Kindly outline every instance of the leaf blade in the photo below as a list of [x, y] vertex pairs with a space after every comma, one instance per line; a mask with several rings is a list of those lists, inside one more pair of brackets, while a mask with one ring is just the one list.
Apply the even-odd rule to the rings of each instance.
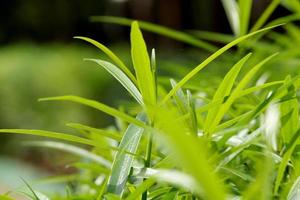
[[214, 60], [232, 47], [247, 39], [248, 38], [260, 33], [273, 29], [281, 25], [276, 25], [274, 26], [269, 27], [253, 32], [248, 34], [244, 36], [238, 38], [226, 45], [214, 53], [205, 60], [200, 64], [197, 66], [181, 79], [175, 87], [169, 91], [169, 93], [165, 96], [161, 102], [161, 104], [163, 104], [167, 102], [167, 100], [176, 93], [176, 91], [184, 85], [200, 71], [210, 63]]
[[[110, 193], [116, 194], [120, 196], [122, 195], [133, 161], [133, 156], [128, 154], [124, 153], [125, 151], [128, 152], [135, 154], [136, 152], [144, 129], [140, 127], [135, 126], [137, 125], [130, 124], [124, 134], [119, 146], [120, 151], [116, 153], [113, 163], [111, 172], [111, 176], [109, 178], [107, 186], [107, 192]], [[144, 114], [139, 114], [136, 119], [140, 120], [145, 121], [146, 119]]]
[[69, 101], [85, 105], [96, 109], [101, 111], [114, 117], [117, 117], [124, 120], [124, 121], [138, 125], [138, 126], [145, 127], [145, 124], [142, 122], [116, 109], [96, 101], [72, 95], [68, 95], [66, 96], [61, 96], [44, 98], [40, 98], [39, 101]]
[[86, 60], [94, 62], [101, 66], [106, 70], [120, 82], [123, 86], [134, 98], [140, 105], [142, 105], [144, 104], [142, 98], [142, 96], [139, 91], [136, 87], [131, 81], [119, 68], [112, 64], [108, 62], [98, 59], [84, 59]]
[[116, 56], [111, 50], [102, 44], [90, 38], [86, 37], [78, 36], [76, 36], [73, 38], [83, 40], [90, 43], [91, 44], [95, 46], [105, 53], [116, 65], [122, 69], [129, 78], [136, 84], [136, 79], [134, 75], [131, 72], [127, 66], [123, 63], [121, 59]]
[[[204, 49], [210, 52], [214, 52], [216, 49], [216, 47], [210, 44], [196, 38], [186, 33], [182, 32], [166, 27], [143, 21], [139, 21], [141, 28], [147, 31], [159, 34], [165, 36], [169, 37], [176, 40]], [[135, 20], [120, 17], [108, 16], [95, 16], [91, 18], [92, 23], [93, 22], [100, 22], [116, 24], [128, 26], [132, 25], [130, 24]]]
[[146, 45], [142, 34], [139, 28], [138, 22], [134, 21], [132, 24], [130, 37], [131, 39], [131, 51], [132, 59], [134, 67], [136, 73], [137, 81], [139, 88], [143, 97], [143, 102], [147, 105], [155, 105], [156, 101], [156, 95], [154, 84], [155, 81], [153, 75], [151, 67], [149, 55], [148, 54]]

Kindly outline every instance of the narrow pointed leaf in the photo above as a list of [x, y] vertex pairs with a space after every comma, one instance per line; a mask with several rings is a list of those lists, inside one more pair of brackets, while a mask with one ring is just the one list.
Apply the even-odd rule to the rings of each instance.
[[94, 141], [76, 136], [68, 134], [50, 131], [38, 130], [20, 129], [0, 129], [0, 132], [3, 133], [12, 133], [21, 134], [38, 136], [52, 138], [66, 141], [89, 145], [94, 146], [99, 146]]
[[127, 122], [132, 123], [141, 127], [145, 127], [145, 124], [142, 122], [118, 110], [96, 101], [76, 96], [69, 95], [67, 96], [60, 96], [56, 97], [42, 98], [38, 100], [41, 101], [69, 101], [81, 104], [94, 108], [110, 115], [121, 119]]
[[131, 49], [132, 59], [134, 67], [136, 73], [137, 81], [138, 85], [143, 97], [143, 102], [147, 105], [155, 105], [156, 99], [155, 94], [156, 94], [154, 86], [154, 81], [153, 73], [151, 68], [150, 59], [148, 54], [146, 45], [141, 32], [139, 28], [138, 22], [134, 21], [132, 24], [131, 32], [130, 37], [131, 35]]
[[[148, 22], [143, 21], [139, 21], [139, 23], [142, 29], [151, 32], [165, 36], [194, 46], [197, 47], [201, 48], [210, 52], [214, 52], [217, 48], [210, 44], [196, 38], [186, 33], [182, 32], [169, 28], [159, 25]], [[116, 24], [121, 25], [130, 26], [134, 20], [120, 17], [108, 16], [95, 16], [90, 19], [94, 22], [100, 22]]]
[[26, 142], [25, 144], [27, 145], [45, 148], [51, 148], [67, 152], [80, 156], [84, 158], [87, 158], [104, 166], [108, 168], [112, 167], [111, 166], [111, 162], [102, 157], [99, 156], [88, 151], [84, 149], [73, 145], [67, 144], [61, 142], [47, 141], [32, 141], [30, 142]]
[[[120, 150], [115, 156], [112, 167], [111, 174], [108, 181], [107, 188], [107, 192], [115, 194], [121, 196], [124, 191], [127, 180], [133, 161], [133, 156], [131, 155], [126, 154], [124, 151], [130, 152], [134, 154], [136, 153], [141, 137], [143, 133], [144, 129], [133, 124], [130, 124], [125, 132], [121, 141], [118, 147]], [[145, 114], [139, 114], [136, 119], [144, 121], [146, 120]]]
[[239, 7], [240, 23], [240, 36], [245, 35], [248, 31], [248, 30], [250, 19], [252, 7], [252, 1], [254, 0], [239, 0], [238, 3], [239, 3]]
[[251, 32], [257, 31], [258, 30], [263, 26], [274, 11], [278, 6], [280, 4], [281, 0], [272, 0], [272, 1], [267, 8], [259, 18], [256, 22], [251, 30]]
[[134, 200], [139, 199], [139, 197], [153, 185], [154, 185], [156, 181], [155, 180], [154, 178], [150, 178], [146, 180], [141, 183], [136, 189], [136, 190], [127, 197], [126, 200]]
[[92, 133], [95, 133], [103, 136], [109, 138], [119, 141], [121, 140], [121, 135], [116, 133], [113, 131], [105, 130], [97, 128], [92, 127], [85, 125], [77, 123], [67, 123], [66, 125], [70, 127], [74, 128], [78, 130], [84, 131]]
[[135, 85], [136, 83], [136, 79], [134, 75], [131, 72], [127, 66], [123, 63], [121, 59], [116, 56], [111, 50], [102, 44], [92, 39], [85, 37], [78, 36], [73, 38], [78, 39], [80, 39], [88, 42], [92, 44], [98, 48], [106, 54], [122, 71], [124, 71], [127, 76], [132, 80]]
[[211, 122], [207, 132], [208, 133], [210, 134], [215, 131], [216, 126], [219, 124], [223, 117], [229, 109], [233, 103], [238, 97], [242, 92], [243, 89], [248, 85], [251, 80], [256, 74], [261, 67], [267, 62], [277, 55], [277, 53], [268, 57], [253, 67], [244, 77], [239, 83], [233, 92], [226, 101], [220, 108], [214, 118], [212, 122]]
[[170, 98], [175, 94], [177, 90], [183, 86], [200, 71], [210, 63], [214, 60], [232, 47], [247, 39], [248, 38], [260, 33], [273, 29], [281, 25], [275, 25], [277, 26], [273, 26], [262, 29], [255, 32], [250, 33], [244, 36], [240, 37], [228, 44], [223, 47], [214, 53], [205, 60], [191, 71], [182, 79], [178, 83], [164, 98], [161, 103], [162, 104], [166, 103], [169, 99]]
[[[241, 69], [247, 60], [250, 58], [251, 54], [251, 53], [247, 55], [235, 64], [231, 69], [226, 75], [220, 84], [213, 97], [212, 102], [214, 102], [218, 100], [218, 99], [222, 99], [222, 100], [227, 96], [229, 96], [235, 81]], [[220, 103], [212, 107], [208, 112], [208, 114], [205, 122], [205, 126], [204, 130], [208, 130], [208, 128], [219, 110], [220, 106], [222, 102], [220, 102]]]
[[238, 5], [236, 1], [234, 0], [221, 0], [222, 3], [224, 8], [230, 25], [232, 30], [236, 37], [240, 35], [240, 14]]
[[208, 153], [203, 147], [207, 145], [193, 134], [190, 133], [188, 128], [183, 121], [176, 120], [178, 114], [175, 109], [162, 107], [158, 107], [156, 111], [156, 117], [154, 121], [159, 131], [163, 143], [165, 147], [169, 149], [180, 162], [175, 162], [174, 164], [183, 169], [186, 173], [190, 175], [194, 178], [196, 183], [195, 187], [196, 189], [196, 193], [201, 195], [203, 199], [214, 200], [216, 199], [221, 200], [226, 200], [226, 195], [224, 186], [219, 178], [215, 173], [213, 169], [213, 164], [208, 161]]
[[287, 197], [287, 200], [298, 200], [300, 197], [300, 177], [298, 177], [295, 181], [290, 190]]
[[124, 87], [140, 105], [143, 105], [143, 102], [142, 97], [139, 91], [136, 87], [131, 81], [119, 68], [112, 64], [108, 62], [98, 59], [84, 59], [86, 60], [94, 62], [101, 66], [106, 70], [120, 82]]
[[287, 148], [283, 156], [283, 158], [280, 164], [278, 169], [276, 178], [274, 188], [274, 193], [277, 194], [278, 194], [279, 189], [281, 184], [281, 182], [284, 176], [285, 171], [288, 164], [296, 147], [296, 146], [298, 143], [300, 135], [300, 129], [298, 129], [294, 134], [290, 142], [287, 146]]

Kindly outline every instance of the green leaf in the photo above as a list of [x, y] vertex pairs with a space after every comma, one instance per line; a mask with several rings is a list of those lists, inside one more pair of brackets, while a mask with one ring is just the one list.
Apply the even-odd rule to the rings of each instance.
[[139, 197], [153, 185], [155, 184], [155, 179], [153, 178], [148, 178], [139, 185], [134, 192], [129, 195], [126, 199], [127, 200], [134, 200], [139, 199]]
[[252, 1], [254, 0], [239, 0], [238, 3], [239, 3], [239, 7], [240, 23], [240, 32], [239, 36], [245, 35], [248, 31], [249, 23], [251, 14], [252, 6]]
[[193, 132], [196, 136], [198, 133], [198, 122], [196, 113], [195, 108], [195, 103], [191, 93], [188, 89], [187, 92], [187, 97], [188, 107], [188, 111], [190, 115], [190, 122], [191, 130], [193, 130]]
[[277, 26], [273, 26], [262, 29], [255, 32], [250, 33], [244, 36], [240, 37], [228, 44], [223, 47], [214, 53], [205, 60], [191, 71], [182, 79], [178, 83], [163, 99], [161, 102], [161, 104], [162, 104], [166, 103], [169, 99], [171, 97], [175, 94], [177, 90], [183, 86], [200, 71], [210, 63], [214, 60], [232, 47], [247, 39], [248, 38], [260, 33], [273, 29], [281, 25], [275, 25]]
[[[186, 114], [188, 111], [188, 104], [187, 99], [182, 89], [181, 88], [174, 94], [174, 98], [175, 102], [181, 113]], [[177, 83], [176, 82], [174, 79], [170, 79], [170, 81], [172, 88], [176, 86]]]
[[273, 173], [274, 163], [271, 158], [267, 155], [264, 155], [267, 157], [262, 160], [255, 160], [255, 162], [257, 166], [257, 170], [258, 172], [256, 176], [256, 180], [250, 184], [243, 194], [241, 199], [246, 200], [254, 200], [252, 199], [261, 200], [269, 200], [273, 199], [271, 190], [272, 186], [272, 177]]
[[[126, 184], [133, 161], [133, 156], [126, 153], [124, 152], [129, 152], [135, 154], [137, 150], [141, 137], [144, 131], [144, 129], [133, 124], [130, 124], [127, 129], [123, 136], [123, 137], [118, 147], [120, 150], [115, 156], [112, 167], [111, 174], [108, 181], [107, 188], [107, 192], [109, 193], [113, 193], [118, 195], [121, 196], [124, 191], [124, 188]], [[145, 114], [140, 114], [137, 116], [137, 120], [146, 121], [146, 119]]]
[[298, 142], [300, 135], [300, 129], [298, 129], [293, 135], [293, 136], [290, 142], [287, 146], [287, 148], [284, 154], [281, 162], [278, 169], [276, 178], [274, 187], [274, 191], [275, 195], [278, 194], [278, 191], [280, 187], [281, 182], [284, 176], [284, 173], [289, 161], [290, 160], [295, 149], [298, 143]]
[[239, 14], [240, 16], [239, 9], [238, 5], [236, 1], [237, 0], [221, 0], [222, 3], [224, 8], [229, 22], [232, 30], [236, 37], [240, 35], [240, 19]]
[[250, 94], [254, 92], [256, 92], [263, 89], [277, 85], [282, 84], [285, 82], [283, 81], [272, 81], [274, 82], [270, 82], [255, 86], [251, 87], [246, 89], [241, 92], [240, 96], [244, 96]]
[[268, 57], [253, 67], [244, 77], [239, 83], [235, 89], [229, 97], [224, 104], [222, 104], [217, 113], [210, 124], [209, 125], [207, 132], [208, 134], [212, 134], [215, 130], [216, 126], [219, 124], [223, 117], [229, 109], [235, 100], [239, 97], [243, 90], [249, 83], [251, 80], [262, 66], [267, 62], [277, 55], [277, 53]]
[[281, 130], [281, 134], [283, 138], [283, 142], [285, 143], [289, 143], [292, 137], [292, 135], [299, 127], [299, 122], [298, 118], [299, 114], [298, 109], [299, 111], [299, 107], [297, 99], [292, 99], [287, 101], [286, 101], [281, 104], [281, 113], [282, 117]]
[[[44, 137], [52, 138], [66, 141], [89, 145], [94, 146], [99, 146], [94, 141], [76, 136], [68, 134], [50, 131], [38, 130], [20, 129], [0, 129], [0, 132], [3, 133], [14, 133], [19, 134], [32, 135]], [[100, 147], [103, 148], [103, 147], [104, 146]]]
[[300, 2], [297, 0], [282, 0], [281, 2], [283, 6], [284, 6], [290, 10], [296, 12], [298, 12], [299, 14], [300, 10]]
[[111, 162], [104, 158], [100, 156], [90, 152], [89, 151], [79, 147], [73, 145], [67, 144], [61, 142], [47, 141], [31, 141], [24, 143], [27, 145], [46, 148], [51, 148], [67, 152], [89, 159], [108, 168], [112, 167], [111, 166]]
[[202, 31], [194, 30], [190, 32], [197, 37], [199, 37], [201, 39], [216, 42], [225, 43], [229, 43], [235, 39], [235, 37], [231, 35], [222, 33], [218, 33], [209, 31]]
[[139, 91], [136, 87], [131, 81], [119, 68], [112, 64], [108, 62], [102, 60], [96, 59], [84, 59], [86, 60], [94, 62], [100, 65], [119, 81], [124, 87], [134, 98], [140, 105], [144, 105], [143, 104], [142, 96]]
[[[294, 133], [298, 130], [299, 126], [299, 108], [298, 101], [296, 98], [292, 98], [289, 100], [285, 101], [280, 104], [281, 112], [281, 128], [280, 133], [284, 144], [288, 144], [291, 140], [293, 136], [293, 132]], [[283, 86], [285, 86], [287, 91], [289, 91], [288, 96], [295, 97], [297, 96], [295, 88], [291, 82], [290, 78], [286, 80], [286, 84]]]
[[116, 133], [113, 131], [105, 130], [88, 126], [77, 123], [67, 123], [66, 125], [70, 127], [74, 128], [81, 131], [87, 131], [85, 132], [95, 133], [99, 135], [119, 141], [121, 140], [121, 135]]
[[275, 195], [278, 194], [278, 191], [280, 187], [282, 179], [283, 179], [285, 172], [287, 166], [289, 161], [291, 158], [295, 148], [298, 143], [298, 142], [300, 135], [300, 129], [298, 129], [293, 135], [293, 136], [286, 148], [286, 150], [283, 156], [283, 158], [280, 164], [278, 169], [276, 178], [274, 188], [274, 193]]
[[0, 200], [14, 200], [14, 199], [8, 196], [4, 195], [0, 195]]
[[226, 199], [226, 195], [225, 188], [218, 176], [213, 169], [213, 163], [209, 162], [208, 157], [209, 152], [204, 148], [208, 145], [203, 141], [188, 131], [189, 129], [182, 120], [179, 120], [178, 115], [175, 108], [171, 107], [159, 107], [156, 111], [155, 119], [154, 123], [159, 131], [160, 141], [162, 142], [162, 146], [169, 149], [176, 159], [174, 163], [179, 167], [183, 169], [188, 174], [194, 178], [196, 182], [195, 188], [197, 188], [196, 193], [200, 195], [205, 199], [212, 200], [219, 199], [217, 200], [222, 200]]
[[216, 102], [217, 100], [221, 99], [222, 101], [215, 105], [210, 109], [209, 109], [205, 123], [205, 127], [204, 128], [205, 132], [208, 131], [209, 127], [210, 127], [213, 120], [216, 116], [219, 110], [223, 100], [226, 96], [229, 96], [235, 81], [241, 69], [244, 65], [246, 61], [250, 58], [251, 54], [250, 52], [248, 55], [247, 55], [236, 63], [226, 75], [220, 84], [213, 97], [212, 102]]
[[285, 16], [275, 19], [269, 23], [268, 24], [268, 25], [283, 24], [298, 20], [300, 20], [300, 14], [294, 14], [286, 16]]
[[263, 26], [274, 11], [278, 6], [280, 4], [281, 0], [272, 0], [272, 1], [267, 8], [259, 18], [253, 26], [250, 32], [253, 32], [258, 30]]
[[26, 186], [30, 191], [32, 194], [34, 199], [37, 200], [43, 200], [39, 198], [36, 193], [29, 184], [24, 178], [20, 177], [23, 182], [24, 182]]
[[86, 37], [76, 36], [75, 39], [80, 39], [88, 42], [92, 44], [98, 48], [106, 54], [117, 66], [125, 72], [125, 73], [133, 82], [135, 84], [137, 83], [136, 80], [135, 76], [133, 75], [127, 66], [123, 63], [121, 59], [116, 56], [111, 50], [102, 44], [92, 39]]
[[[147, 31], [159, 34], [188, 44], [201, 48], [210, 52], [214, 52], [217, 48], [210, 44], [200, 40], [186, 33], [178, 31], [173, 29], [158, 25], [148, 22], [143, 21], [139, 21], [139, 26], [140, 24], [141, 28]], [[108, 16], [95, 16], [91, 18], [91, 21], [96, 22], [100, 22], [116, 24], [130, 26], [134, 20], [120, 17]]]
[[92, 100], [76, 96], [70, 95], [66, 96], [61, 96], [44, 98], [40, 98], [39, 101], [69, 101], [81, 104], [94, 108], [110, 115], [114, 117], [117, 117], [127, 122], [132, 123], [136, 125], [141, 127], [145, 127], [145, 124], [142, 122], [114, 108], [108, 106], [99, 102]]
[[121, 200], [121, 198], [114, 194], [105, 194], [104, 198], [105, 197], [104, 199], [107, 200]]
[[143, 97], [143, 102], [147, 105], [155, 105], [156, 103], [156, 92], [154, 83], [155, 83], [148, 53], [146, 45], [141, 32], [139, 28], [138, 22], [134, 21], [132, 24], [131, 32], [130, 36], [131, 40], [131, 51], [132, 59], [137, 79], [137, 81], [138, 85]]
[[[45, 137], [57, 139], [72, 142], [93, 146], [101, 149], [105, 149], [109, 150], [120, 151], [119, 149], [111, 146], [104, 146], [92, 140], [68, 134], [50, 131], [39, 130], [21, 129], [0, 129], [0, 133], [13, 133], [18, 134], [31, 135]], [[131, 154], [131, 153], [126, 151], [125, 153], [135, 156], [135, 154]]]
[[295, 181], [290, 190], [287, 197], [287, 200], [296, 200], [298, 199], [300, 194], [299, 195], [300, 183], [300, 177], [298, 177]]
[[[158, 93], [157, 88], [158, 87], [157, 78], [158, 77], [157, 74], [156, 58], [156, 52], [154, 48], [153, 47], [151, 54], [151, 64], [152, 76], [154, 77], [153, 80], [154, 82], [153, 83], [155, 91], [155, 97], [157, 98]], [[157, 102], [157, 99], [156, 100]]]

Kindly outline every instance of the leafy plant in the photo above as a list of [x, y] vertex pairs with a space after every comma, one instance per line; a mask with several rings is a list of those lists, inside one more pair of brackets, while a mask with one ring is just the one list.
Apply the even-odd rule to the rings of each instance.
[[[75, 135], [39, 130], [13, 129], [1, 129], [0, 133], [14, 133], [36, 135], [90, 146], [90, 151], [68, 144], [50, 141], [29, 143], [29, 145], [53, 148], [78, 155], [87, 159], [71, 165], [81, 172], [72, 182], [74, 187], [67, 190], [67, 195], [58, 199], [207, 199], [211, 200], [234, 199], [299, 199], [299, 163], [297, 151], [299, 134], [299, 110], [297, 92], [300, 86], [299, 76], [285, 76], [283, 80], [272, 80], [268, 82], [261, 69], [291, 61], [290, 65], [299, 64], [297, 57], [299, 50], [294, 50], [291, 45], [281, 43], [282, 38], [296, 42], [299, 29], [292, 24], [282, 25], [277, 22], [288, 22], [294, 19], [286, 17], [270, 22], [271, 26], [262, 27], [280, 2], [274, 0], [254, 25], [250, 28], [250, 16], [252, 1], [222, 1], [227, 12], [234, 35], [213, 34], [219, 42], [229, 43], [213, 53], [178, 81], [170, 80], [170, 91], [160, 83], [156, 68], [159, 68], [154, 49], [150, 58], [147, 47], [139, 27], [191, 44], [209, 51], [213, 49], [194, 36], [148, 23], [113, 17], [96, 17], [92, 20], [126, 25], [131, 24], [131, 53], [134, 72], [121, 61], [116, 54], [100, 43], [85, 37], [76, 37], [92, 44], [105, 53], [113, 63], [97, 59], [87, 59], [101, 66], [118, 81], [126, 89], [136, 102], [136, 107], [132, 108], [117, 109], [93, 100], [71, 95], [39, 99], [43, 101], [69, 101], [88, 106], [115, 117], [122, 126], [104, 130], [76, 123], [69, 123], [68, 126], [77, 130], [79, 135]], [[186, 84], [211, 63], [232, 66], [216, 88], [210, 84], [210, 90]], [[200, 38], [210, 40], [210, 34], [202, 32], [193, 32]], [[277, 33], [272, 30], [283, 25], [287, 33]], [[297, 5], [296, 1], [284, 1], [283, 6]], [[275, 39], [271, 42], [267, 40], [259, 41], [263, 37]], [[70, 181], [69, 177], [60, 177], [60, 180]], [[229, 51], [233, 46], [237, 46], [237, 50]], [[217, 57], [225, 57], [219, 61]]]

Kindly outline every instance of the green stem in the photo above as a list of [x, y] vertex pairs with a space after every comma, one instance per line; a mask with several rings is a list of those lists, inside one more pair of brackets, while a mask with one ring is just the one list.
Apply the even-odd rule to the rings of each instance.
[[[150, 132], [149, 134], [148, 142], [147, 146], [146, 153], [145, 165], [145, 168], [147, 168], [151, 167], [151, 157], [153, 142], [153, 136]], [[142, 195], [142, 200], [147, 200], [147, 189]]]

